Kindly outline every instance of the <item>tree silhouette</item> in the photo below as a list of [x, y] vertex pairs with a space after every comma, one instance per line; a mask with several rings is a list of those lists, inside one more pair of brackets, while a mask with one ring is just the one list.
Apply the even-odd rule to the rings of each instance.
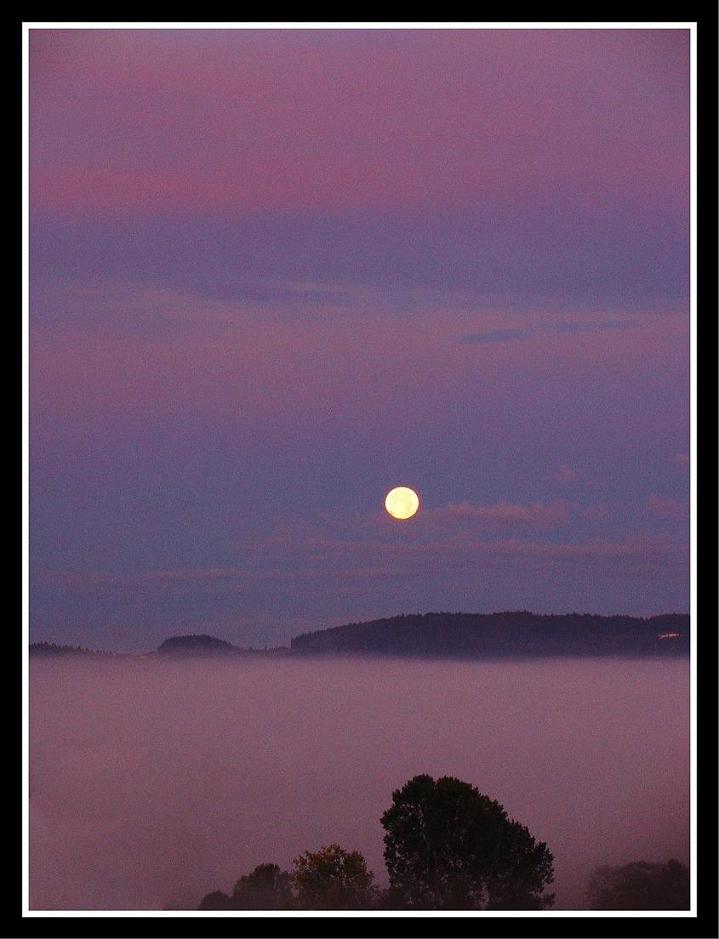
[[365, 909], [373, 906], [377, 895], [377, 889], [373, 886], [374, 874], [368, 870], [364, 857], [357, 851], [348, 852], [335, 843], [322, 848], [317, 852], [306, 851], [294, 860], [294, 870], [291, 877], [296, 893], [295, 903], [299, 909]]
[[232, 909], [231, 897], [219, 890], [210, 893], [204, 896], [199, 905], [198, 909], [211, 911], [224, 910], [228, 910]]
[[392, 806], [382, 815], [381, 822], [386, 831], [384, 854], [390, 881], [390, 893], [395, 906], [412, 909], [540, 909], [552, 905], [554, 895], [543, 895], [543, 889], [553, 880], [553, 857], [545, 843], [537, 843], [525, 827], [508, 818], [504, 808], [469, 784], [452, 777], [442, 777], [436, 781], [428, 775], [418, 775], [394, 792]]
[[686, 910], [690, 907], [689, 874], [688, 868], [673, 858], [665, 864], [634, 861], [623, 866], [597, 868], [591, 875], [587, 891], [591, 909], [600, 910]]
[[199, 910], [255, 910], [290, 909], [292, 905], [292, 896], [289, 873], [280, 870], [279, 865], [266, 863], [257, 866], [250, 874], [242, 876], [236, 883], [232, 895], [229, 896], [221, 891], [215, 891], [205, 896], [199, 906]]
[[261, 910], [268, 909], [290, 909], [292, 898], [289, 873], [281, 870], [277, 864], [266, 863], [259, 865], [249, 874], [241, 877], [235, 885], [232, 897], [232, 908], [248, 910], [253, 909]]
[[276, 864], [263, 864], [238, 880], [230, 897], [218, 890], [202, 898], [200, 910], [277, 909], [326, 910], [334, 909], [539, 910], [552, 905], [554, 896], [543, 892], [553, 879], [553, 857], [544, 842], [537, 843], [526, 827], [508, 817], [503, 807], [468, 783], [452, 777], [434, 778], [419, 774], [393, 793], [393, 803], [380, 819], [385, 831], [385, 857], [390, 883], [389, 890], [379, 890], [361, 852], [344, 850], [337, 842], [295, 858], [292, 873], [283, 872]]

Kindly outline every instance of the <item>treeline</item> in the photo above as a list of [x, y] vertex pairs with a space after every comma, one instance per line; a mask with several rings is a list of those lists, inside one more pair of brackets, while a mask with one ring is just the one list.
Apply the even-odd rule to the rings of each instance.
[[74, 646], [43, 642], [29, 644], [29, 652], [30, 656], [41, 655], [59, 656], [64, 655], [76, 655], [106, 657], [114, 657], [119, 654], [101, 650], [93, 650], [79, 646]]
[[[419, 774], [393, 793], [392, 804], [379, 820], [384, 830], [384, 857], [390, 886], [380, 889], [362, 854], [333, 843], [315, 852], [306, 851], [295, 859], [289, 872], [272, 863], [264, 863], [238, 879], [231, 894], [216, 890], [201, 899], [200, 911], [269, 910], [540, 910], [553, 906], [554, 894], [544, 892], [553, 880], [553, 856], [544, 842], [537, 842], [525, 826], [509, 818], [503, 807], [468, 783], [451, 777], [434, 778]], [[594, 872], [588, 887], [589, 908], [600, 910], [661, 910], [689, 908], [689, 875], [686, 867], [673, 859], [666, 864], [633, 863], [622, 867], [603, 867]]]
[[330, 628], [300, 635], [292, 638], [291, 651], [296, 654], [369, 654], [432, 657], [489, 658], [589, 655], [657, 656], [687, 654], [689, 649], [689, 616], [679, 614], [670, 614], [648, 618], [583, 614], [545, 615], [522, 611], [486, 614], [448, 613], [411, 614]]
[[587, 891], [591, 910], [687, 910], [690, 904], [690, 881], [688, 868], [674, 858], [663, 864], [638, 861], [621, 866], [607, 866], [596, 869], [591, 876]]
[[536, 842], [526, 827], [508, 817], [502, 805], [482, 794], [470, 784], [449, 776], [435, 780], [427, 775], [417, 775], [393, 793], [392, 804], [379, 820], [384, 830], [384, 855], [390, 887], [380, 890], [360, 851], [348, 851], [333, 843], [315, 852], [306, 851], [294, 860], [292, 871], [282, 871], [277, 864], [262, 864], [238, 880], [230, 896], [218, 890], [204, 897], [199, 908], [205, 910], [293, 909], [306, 910], [341, 909], [473, 910], [478, 909], [511, 910], [542, 909], [552, 905], [554, 895], [543, 892], [553, 879], [553, 856], [544, 842]]

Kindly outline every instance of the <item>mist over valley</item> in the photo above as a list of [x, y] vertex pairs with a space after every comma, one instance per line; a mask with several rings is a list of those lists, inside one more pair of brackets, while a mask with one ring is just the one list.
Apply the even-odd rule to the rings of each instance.
[[385, 883], [379, 815], [390, 805], [392, 791], [416, 774], [455, 775], [500, 802], [555, 853], [555, 908], [586, 907], [585, 886], [593, 867], [639, 860], [688, 862], [689, 728], [689, 671], [687, 659], [544, 659], [531, 662], [279, 657], [221, 658], [36, 656], [31, 661], [30, 754], [30, 880], [32, 909], [195, 909], [208, 890], [230, 889], [239, 876], [266, 861], [287, 867], [299, 853], [333, 842], [362, 851], [380, 883]]

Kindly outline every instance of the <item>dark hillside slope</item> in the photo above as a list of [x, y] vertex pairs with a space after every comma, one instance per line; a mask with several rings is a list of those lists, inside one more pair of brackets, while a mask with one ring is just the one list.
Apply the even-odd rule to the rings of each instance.
[[164, 641], [158, 648], [157, 652], [162, 655], [187, 656], [228, 655], [245, 655], [249, 652], [230, 643], [215, 637], [204, 634], [198, 635], [192, 634], [172, 637]]
[[362, 623], [353, 623], [297, 636], [292, 640], [291, 651], [297, 654], [377, 654], [406, 656], [488, 658], [585, 655], [671, 656], [689, 653], [689, 615], [671, 614], [647, 618], [624, 616], [601, 616], [586, 614], [540, 615], [522, 611], [487, 614], [439, 613], [404, 615]]

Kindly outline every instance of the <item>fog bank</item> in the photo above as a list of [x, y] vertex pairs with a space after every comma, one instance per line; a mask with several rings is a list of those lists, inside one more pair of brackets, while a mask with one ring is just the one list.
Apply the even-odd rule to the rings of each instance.
[[687, 864], [689, 833], [689, 661], [571, 660], [493, 663], [384, 660], [244, 660], [160, 661], [150, 658], [112, 661], [36, 659], [31, 662], [30, 895], [33, 910], [195, 908], [205, 892], [230, 889], [238, 877], [264, 861], [289, 866], [294, 856], [333, 841], [363, 852], [380, 882], [385, 882], [380, 814], [390, 805], [392, 791], [417, 773], [459, 776], [497, 800], [555, 853], [555, 908], [583, 907], [585, 882], [594, 866], [674, 857]]

